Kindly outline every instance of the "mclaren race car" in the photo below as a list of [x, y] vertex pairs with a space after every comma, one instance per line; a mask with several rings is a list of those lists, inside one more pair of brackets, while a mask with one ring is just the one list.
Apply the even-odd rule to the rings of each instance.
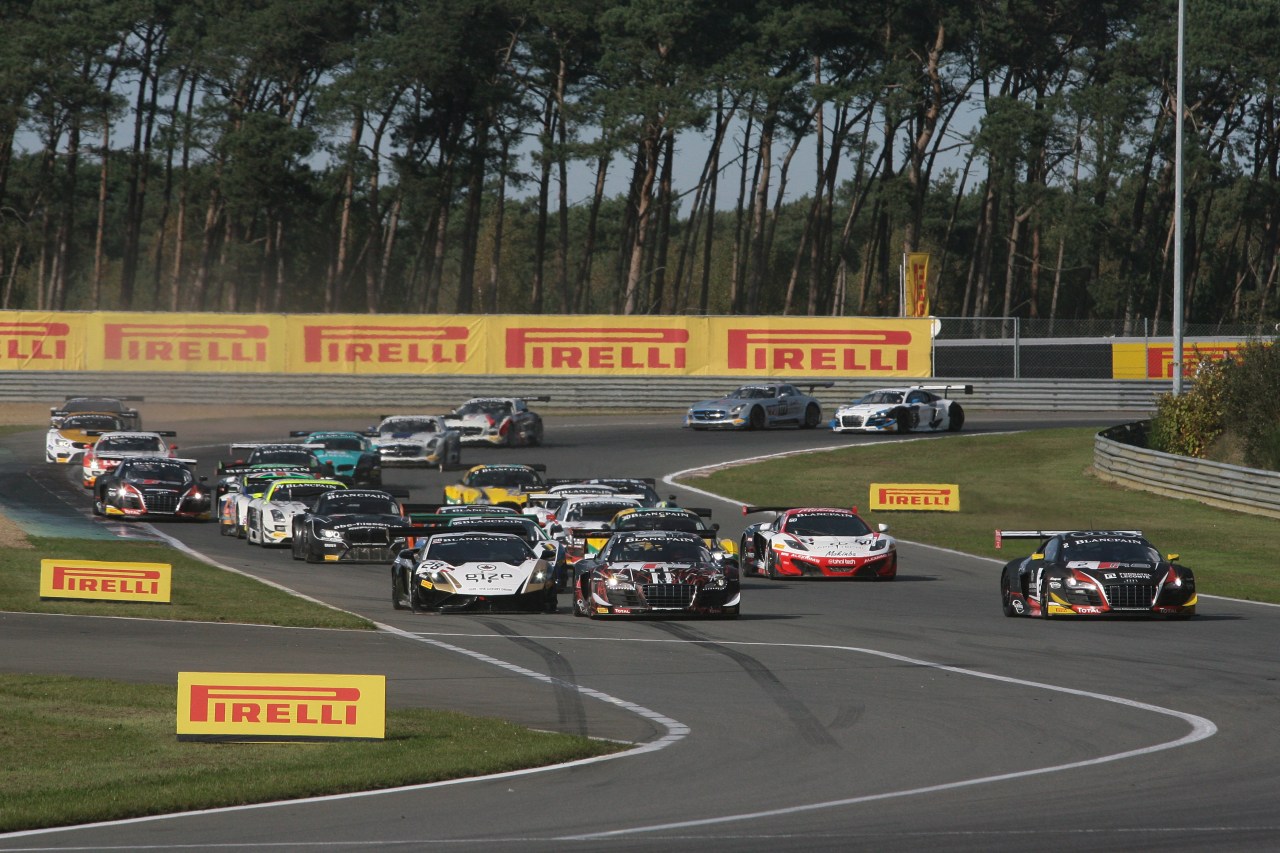
[[961, 405], [945, 396], [953, 391], [961, 391], [965, 394], [973, 394], [973, 385], [918, 385], [909, 387], [880, 389], [869, 393], [853, 402], [838, 408], [829, 426], [836, 432], [891, 433], [902, 434], [914, 432], [960, 431], [964, 424], [965, 414]]
[[737, 566], [713, 555], [699, 534], [668, 531], [614, 532], [597, 556], [579, 561], [575, 567], [574, 594], [574, 615], [595, 618], [670, 613], [684, 613], [735, 619], [740, 613], [740, 580]]
[[442, 417], [429, 415], [384, 416], [379, 425], [364, 433], [371, 438], [380, 456], [383, 467], [438, 467], [441, 471], [460, 465], [461, 436], [458, 430], [449, 427]]
[[795, 383], [769, 382], [742, 386], [720, 398], [698, 402], [690, 407], [685, 417], [684, 426], [695, 430], [718, 429], [736, 429], [755, 430], [778, 426], [795, 426], [807, 429], [817, 428], [822, 422], [821, 402], [811, 395], [814, 388], [831, 387], [834, 382], [798, 382], [808, 389], [808, 393], [801, 392]]
[[882, 523], [874, 532], [855, 510], [836, 508], [743, 506], [743, 515], [770, 511], [778, 515], [771, 521], [749, 525], [742, 534], [739, 549], [740, 561], [744, 575], [764, 575], [770, 578], [830, 578], [892, 580], [896, 577], [897, 565], [896, 541], [887, 534], [888, 527]]
[[81, 462], [84, 454], [95, 444], [103, 433], [124, 430], [124, 422], [116, 415], [100, 413], [71, 414], [63, 418], [58, 426], [49, 428], [46, 438], [46, 461], [63, 464]]
[[95, 444], [85, 452], [82, 458], [82, 483], [85, 489], [92, 488], [97, 479], [117, 466], [123, 459], [131, 457], [172, 458], [176, 456], [177, 445], [169, 445], [164, 439], [176, 436], [175, 431], [152, 431], [148, 432], [119, 431], [102, 433]]
[[557, 594], [553, 563], [555, 547], [550, 541], [533, 548], [520, 535], [470, 530], [432, 534], [418, 550], [404, 550], [392, 565], [392, 603], [395, 608], [438, 612], [503, 611], [553, 612], [557, 609]]
[[341, 489], [327, 492], [319, 497], [308, 511], [294, 516], [291, 542], [293, 558], [309, 562], [391, 563], [412, 531], [411, 523], [400, 504], [389, 492], [374, 490], [349, 490]]
[[461, 433], [462, 444], [473, 445], [514, 446], [537, 446], [543, 442], [544, 428], [541, 416], [528, 408], [528, 401], [545, 402], [551, 399], [547, 396], [503, 397], [475, 398], [467, 401], [444, 417], [447, 424]]
[[509, 506], [520, 510], [527, 504], [529, 493], [546, 490], [542, 474], [547, 468], [541, 464], [482, 464], [470, 468], [459, 483], [444, 486], [443, 503], [447, 505], [456, 504], [488, 504]]
[[303, 437], [303, 446], [313, 451], [322, 464], [332, 472], [329, 476], [341, 480], [349, 486], [360, 488], [380, 488], [382, 484], [381, 457], [377, 448], [369, 438], [358, 432], [344, 431], [290, 431], [290, 437]]
[[307, 511], [323, 494], [347, 488], [342, 481], [334, 479], [312, 479], [286, 478], [273, 481], [260, 496], [250, 498], [245, 507], [244, 536], [249, 544], [265, 546], [288, 544], [293, 534], [293, 521], [296, 516]]
[[197, 460], [185, 459], [133, 457], [124, 459], [110, 471], [97, 478], [94, 488], [94, 511], [96, 515], [148, 520], [167, 518], [202, 520], [210, 517], [212, 503], [210, 491], [204, 484], [204, 478], [197, 479], [189, 468]]
[[111, 414], [120, 419], [124, 429], [138, 430], [142, 428], [141, 416], [137, 409], [129, 407], [126, 403], [144, 401], [141, 396], [120, 397], [80, 396], [68, 396], [63, 404], [50, 410], [50, 426], [55, 427], [60, 425], [63, 419], [72, 414], [90, 413]]
[[1055, 531], [1051, 530], [996, 531], [996, 548], [1006, 539], [1034, 539], [1040, 541], [1032, 555], [1008, 562], [1002, 569], [1000, 583], [1001, 605], [1005, 616], [1040, 616], [1044, 618], [1071, 616], [1135, 613], [1163, 615], [1169, 618], [1187, 618], [1195, 615], [1198, 598], [1193, 571], [1176, 563], [1178, 554], [1163, 555], [1136, 530]]

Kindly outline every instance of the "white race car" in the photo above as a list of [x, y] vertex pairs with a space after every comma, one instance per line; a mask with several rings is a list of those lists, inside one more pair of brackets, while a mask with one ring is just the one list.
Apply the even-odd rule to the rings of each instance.
[[103, 433], [124, 430], [124, 423], [115, 415], [104, 413], [85, 413], [68, 415], [62, 418], [58, 426], [49, 428], [46, 439], [46, 461], [63, 464], [81, 462], [84, 453], [94, 445]]
[[836, 432], [895, 433], [899, 434], [930, 431], [959, 431], [963, 426], [965, 414], [961, 405], [945, 396], [953, 390], [972, 395], [973, 385], [918, 385], [906, 387], [880, 389], [869, 393], [857, 400], [838, 408], [829, 426]]
[[320, 495], [334, 490], [347, 488], [343, 482], [330, 479], [281, 479], [272, 483], [262, 495], [249, 501], [246, 512], [245, 529], [246, 540], [251, 544], [263, 546], [289, 544], [292, 537], [294, 517], [308, 511]]
[[599, 551], [608, 537], [593, 537], [589, 534], [602, 532], [618, 513], [624, 510], [642, 507], [642, 494], [613, 494], [608, 495], [575, 495], [567, 497], [557, 510], [555, 520], [548, 524], [547, 531], [554, 538], [561, 540], [565, 544], [566, 561], [570, 564]]
[[305, 466], [282, 466], [276, 469], [253, 470], [247, 473], [223, 477], [219, 485], [222, 492], [217, 498], [217, 514], [220, 535], [246, 537], [248, 505], [251, 501], [262, 496], [275, 481], [283, 479], [315, 479]]
[[398, 610], [408, 607], [416, 611], [514, 611], [555, 612], [557, 605], [554, 565], [556, 546], [549, 541], [542, 543], [536, 551], [519, 535], [499, 533], [460, 531], [432, 535], [419, 550], [405, 551], [392, 565], [392, 603]]
[[431, 415], [399, 415], [384, 417], [378, 426], [365, 432], [379, 451], [382, 467], [439, 467], [443, 469], [460, 465], [461, 433], [449, 426], [442, 417]]
[[92, 448], [86, 450], [82, 459], [82, 483], [85, 489], [92, 488], [99, 477], [115, 468], [123, 458], [134, 457], [175, 458], [178, 447], [166, 443], [165, 438], [177, 436], [175, 431], [116, 431], [101, 434]]
[[532, 396], [524, 398], [510, 397], [476, 398], [469, 400], [452, 412], [444, 416], [447, 425], [460, 431], [463, 444], [507, 446], [536, 446], [542, 444], [544, 428], [541, 416], [527, 407], [529, 401], [547, 402], [550, 398], [546, 396]]

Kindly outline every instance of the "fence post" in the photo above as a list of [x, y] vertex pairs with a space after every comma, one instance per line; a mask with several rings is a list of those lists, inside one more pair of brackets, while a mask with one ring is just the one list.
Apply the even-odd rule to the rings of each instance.
[[1013, 379], [1020, 379], [1020, 318], [1014, 316], [1013, 321], [1014, 340], [1013, 343]]

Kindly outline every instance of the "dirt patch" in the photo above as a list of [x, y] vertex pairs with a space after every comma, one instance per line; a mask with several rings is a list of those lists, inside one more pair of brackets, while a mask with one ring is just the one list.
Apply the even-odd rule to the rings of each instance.
[[16, 523], [0, 514], [0, 548], [29, 550], [35, 548], [24, 532]]

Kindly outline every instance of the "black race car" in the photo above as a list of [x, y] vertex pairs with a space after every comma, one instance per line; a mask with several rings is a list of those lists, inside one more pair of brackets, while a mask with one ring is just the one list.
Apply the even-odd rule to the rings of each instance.
[[1030, 556], [1008, 562], [1001, 571], [1000, 588], [1002, 609], [1006, 616], [1040, 616], [1046, 619], [1067, 616], [1131, 613], [1159, 614], [1173, 619], [1194, 616], [1198, 599], [1193, 571], [1176, 563], [1177, 554], [1163, 556], [1136, 530], [1055, 531], [1051, 530], [996, 531], [996, 548], [1006, 539], [1037, 539], [1040, 543]]
[[133, 457], [123, 459], [116, 467], [98, 477], [94, 485], [94, 513], [102, 516], [150, 520], [161, 518], [204, 520], [211, 517], [212, 502], [211, 491], [205, 484], [205, 477], [197, 479], [189, 468], [197, 460], [154, 457]]
[[597, 556], [580, 560], [575, 566], [574, 595], [574, 616], [595, 617], [672, 613], [685, 613], [736, 619], [740, 611], [740, 586], [737, 565], [711, 553], [700, 534], [670, 531], [614, 532]]
[[407, 537], [414, 531], [398, 500], [388, 492], [375, 490], [336, 489], [320, 496], [309, 510], [294, 517], [291, 540], [292, 558], [309, 562], [391, 563], [403, 548]]
[[67, 396], [61, 406], [50, 409], [50, 427], [58, 427], [67, 416], [80, 413], [98, 413], [111, 414], [121, 421], [123, 429], [136, 431], [142, 428], [141, 416], [138, 410], [124, 404], [132, 402], [140, 402], [145, 399], [140, 396], [110, 397], [97, 396]]
[[285, 468], [313, 477], [332, 477], [334, 473], [333, 467], [319, 458], [313, 449], [294, 443], [238, 443], [230, 445], [230, 451], [237, 456], [232, 462], [217, 462], [217, 474], [219, 478], [218, 497], [235, 487], [235, 477], [266, 469], [277, 470]]

